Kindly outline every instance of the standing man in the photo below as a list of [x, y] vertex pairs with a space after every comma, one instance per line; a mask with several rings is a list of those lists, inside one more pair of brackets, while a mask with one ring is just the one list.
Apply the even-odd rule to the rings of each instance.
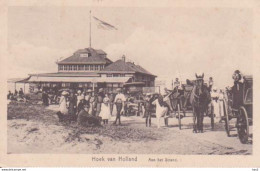
[[151, 95], [152, 94], [148, 93], [145, 98], [144, 108], [145, 108], [146, 125], [146, 127], [151, 127], [151, 112], [152, 100]]
[[242, 104], [243, 106], [243, 83], [241, 81], [242, 78], [241, 73], [239, 70], [236, 70], [233, 75], [232, 77], [234, 81], [234, 84], [231, 90], [232, 91], [233, 99], [233, 107], [234, 109], [238, 109]]
[[209, 91], [212, 91], [212, 89], [214, 82], [212, 77], [209, 77], [209, 85], [208, 83], [209, 87]]
[[24, 94], [23, 90], [24, 89], [20, 88], [19, 93], [19, 97], [22, 98]]
[[70, 116], [70, 121], [72, 120], [76, 120], [76, 116], [77, 98], [75, 94], [74, 95], [74, 90], [72, 90], [70, 91], [69, 102], [69, 108], [68, 112]]
[[108, 95], [109, 99], [110, 107], [110, 113], [112, 117], [113, 114], [113, 109], [114, 103], [113, 105], [114, 100], [114, 96], [112, 91], [110, 92], [109, 93], [109, 97]]
[[117, 112], [116, 117], [116, 119], [114, 123], [115, 125], [117, 122], [118, 119], [119, 121], [119, 125], [121, 125], [120, 115], [124, 112], [124, 108], [123, 107], [125, 103], [126, 99], [124, 95], [123, 93], [122, 95], [122, 91], [121, 88], [118, 88], [117, 91], [117, 95], [115, 97], [114, 104], [115, 102]]

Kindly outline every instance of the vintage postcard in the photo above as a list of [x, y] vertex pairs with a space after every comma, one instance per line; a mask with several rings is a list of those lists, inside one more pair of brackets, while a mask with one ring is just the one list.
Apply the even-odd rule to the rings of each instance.
[[260, 167], [259, 132], [259, 62], [259, 1], [253, 1], [182, 0], [170, 1], [136, 1], [132, 0], [124, 1], [93, 0], [85, 1], [67, 1], [63, 0], [47, 1], [16, 1], [12, 0], [1, 3], [1, 28], [0, 33], [3, 38], [1, 49], [1, 141], [0, 167], [24, 166], [83, 167], [237, 167]]

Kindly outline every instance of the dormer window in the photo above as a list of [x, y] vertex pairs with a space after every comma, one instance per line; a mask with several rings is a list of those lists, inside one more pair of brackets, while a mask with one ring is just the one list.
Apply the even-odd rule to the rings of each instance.
[[90, 55], [89, 54], [91, 53], [82, 53], [81, 52], [80, 57], [89, 57]]

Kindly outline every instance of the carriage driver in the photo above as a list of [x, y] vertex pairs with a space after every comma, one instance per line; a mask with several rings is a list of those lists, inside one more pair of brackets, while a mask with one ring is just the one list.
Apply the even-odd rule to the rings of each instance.
[[235, 70], [232, 77], [234, 81], [234, 85], [233, 86], [231, 89], [231, 90], [233, 97], [233, 107], [234, 109], [238, 109], [243, 103], [243, 83], [241, 82], [242, 76], [241, 72], [239, 70]]

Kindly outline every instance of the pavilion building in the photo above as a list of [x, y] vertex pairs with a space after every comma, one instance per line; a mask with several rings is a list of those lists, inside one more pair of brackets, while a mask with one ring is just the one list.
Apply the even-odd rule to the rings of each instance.
[[99, 50], [91, 48], [86, 48], [77, 50], [73, 55], [63, 60], [57, 62], [58, 72], [54, 73], [33, 74], [29, 74], [29, 78], [25, 80], [31, 84], [39, 88], [40, 87], [51, 88], [56, 87], [60, 88], [83, 89], [91, 89], [95, 91], [102, 87], [106, 92], [114, 92], [118, 87], [123, 88], [128, 91], [137, 91], [145, 87], [154, 87], [154, 84], [156, 76], [146, 70], [142, 67], [131, 62], [126, 62], [125, 55], [121, 59], [114, 62], [107, 58], [107, 54], [103, 50]]

